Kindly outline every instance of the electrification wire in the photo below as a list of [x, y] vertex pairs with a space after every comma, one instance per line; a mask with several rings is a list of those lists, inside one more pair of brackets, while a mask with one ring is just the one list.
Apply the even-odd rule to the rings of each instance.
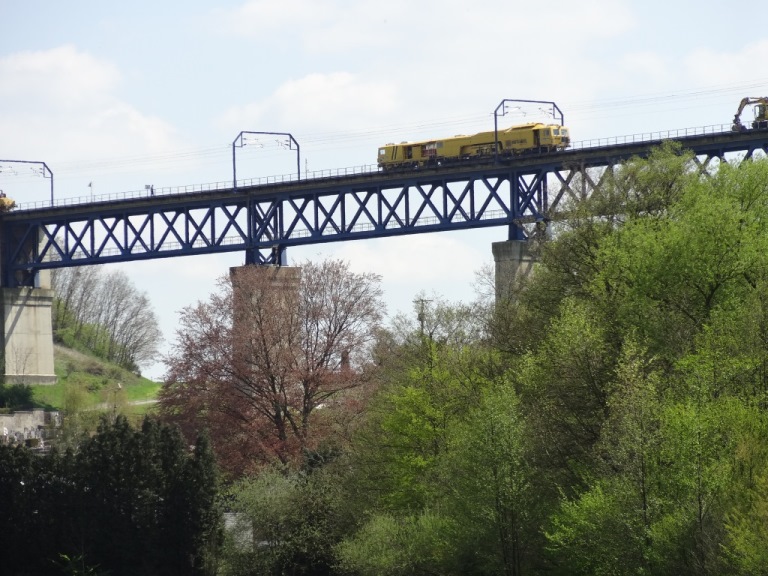
[[570, 114], [584, 111], [657, 105], [677, 101], [694, 99], [699, 100], [703, 98], [711, 99], [733, 93], [743, 94], [753, 89], [767, 90], [768, 86], [768, 78], [745, 83], [730, 85], [717, 85], [699, 88], [677, 90], [671, 93], [667, 92], [663, 93], [640, 95], [632, 97], [628, 97], [569, 103], [567, 107]]
[[[664, 92], [586, 101], [563, 102], [560, 107], [568, 111], [568, 117], [590, 118], [598, 114], [602, 117], [614, 117], [626, 113], [627, 109], [638, 110], [650, 108], [669, 110], [691, 101], [685, 108], [704, 106], [703, 101], [710, 101], [734, 94], [744, 95], [752, 91], [765, 90], [768, 85], [768, 77], [735, 84], [723, 84]], [[375, 139], [400, 141], [420, 133], [439, 133], [445, 131], [488, 126], [493, 114], [488, 113], [481, 115], [462, 116], [383, 125], [350, 130], [305, 133], [296, 135], [303, 149], [324, 150], [335, 150], [353, 148], [358, 143]], [[219, 163], [221, 159], [232, 155], [232, 144], [143, 155], [135, 155], [79, 161], [64, 162], [56, 166], [57, 178], [77, 175], [134, 170], [140, 167], [146, 169]], [[266, 158], [281, 152], [279, 146], [265, 139], [259, 153]], [[243, 146], [243, 153], [247, 152], [249, 146]]]

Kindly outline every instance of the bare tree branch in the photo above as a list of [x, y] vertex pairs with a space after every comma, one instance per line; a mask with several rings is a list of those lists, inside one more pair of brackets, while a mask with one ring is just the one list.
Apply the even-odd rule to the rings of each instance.
[[[307, 262], [300, 268], [278, 267], [246, 267], [234, 269], [228, 277], [221, 279], [218, 293], [211, 295], [208, 301], [183, 309], [174, 345], [166, 359], [169, 369], [161, 399], [161, 408], [166, 417], [176, 420], [188, 434], [203, 426], [210, 428], [221, 459], [226, 446], [234, 441], [248, 458], [264, 461], [276, 458], [286, 464], [303, 449], [311, 448], [320, 434], [313, 426], [313, 418], [318, 408], [343, 392], [366, 383], [364, 367], [370, 360], [370, 346], [382, 316], [382, 293], [378, 275], [352, 273], [344, 262], [329, 260], [318, 264]], [[230, 462], [231, 468], [247, 464]]]

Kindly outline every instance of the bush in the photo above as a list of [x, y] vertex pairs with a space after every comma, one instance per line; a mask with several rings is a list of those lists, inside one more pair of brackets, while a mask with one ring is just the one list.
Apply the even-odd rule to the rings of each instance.
[[89, 374], [99, 376], [104, 375], [105, 370], [103, 365], [94, 362], [86, 365], [85, 371]]
[[11, 411], [29, 409], [33, 408], [33, 392], [29, 385], [23, 384], [18, 384], [10, 385], [0, 384], [0, 408], [5, 408]]

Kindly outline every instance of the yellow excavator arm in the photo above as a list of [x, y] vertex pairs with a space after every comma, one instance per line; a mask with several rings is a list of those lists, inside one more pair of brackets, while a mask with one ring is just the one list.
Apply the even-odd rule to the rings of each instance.
[[9, 211], [15, 207], [15, 203], [12, 199], [7, 197], [5, 193], [0, 189], [0, 212], [5, 212]]
[[744, 109], [748, 106], [754, 104], [754, 118], [752, 125], [752, 129], [768, 128], [768, 97], [746, 97], [741, 100], [733, 121], [732, 130], [737, 131], [743, 131], [747, 129], [741, 121], [741, 115]]

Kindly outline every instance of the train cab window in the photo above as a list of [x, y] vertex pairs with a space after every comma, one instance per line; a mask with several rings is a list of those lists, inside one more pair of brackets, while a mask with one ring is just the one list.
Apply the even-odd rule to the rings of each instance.
[[560, 130], [559, 128], [555, 128], [553, 131], [553, 133], [555, 136], [559, 136], [560, 134]]

